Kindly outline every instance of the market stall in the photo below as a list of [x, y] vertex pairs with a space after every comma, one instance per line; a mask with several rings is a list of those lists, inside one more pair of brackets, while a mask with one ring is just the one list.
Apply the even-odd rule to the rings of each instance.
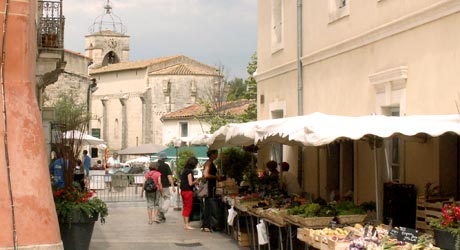
[[[239, 124], [228, 125], [217, 131], [206, 143], [212, 148], [218, 148], [224, 146], [246, 146], [254, 143], [262, 148], [265, 144], [278, 143], [289, 145], [316, 146], [326, 145], [335, 141], [344, 139], [351, 140], [365, 140], [375, 146], [381, 138], [399, 137], [407, 140], [423, 142], [427, 136], [436, 137], [449, 132], [460, 135], [460, 120], [458, 115], [393, 117], [379, 116], [348, 117], [327, 115], [316, 113], [307, 116], [287, 118]], [[305, 225], [305, 219], [299, 221], [298, 218], [287, 215], [278, 215], [277, 219], [268, 218], [265, 209], [259, 211], [254, 209], [254, 205], [242, 205], [234, 204], [239, 212], [249, 214], [251, 218], [264, 219], [288, 230], [287, 235], [291, 235], [293, 228], [299, 228], [297, 235], [302, 235], [298, 238], [310, 245], [317, 244], [318, 240], [312, 243], [311, 239], [319, 239], [311, 235], [316, 234], [322, 235], [330, 231], [312, 231], [304, 232], [304, 228], [314, 230], [315, 226], [309, 224]], [[326, 244], [330, 239], [322, 239], [320, 244], [315, 246], [319, 248], [340, 249], [340, 246], [355, 244], [359, 247], [366, 239], [366, 234], [357, 238], [353, 236], [350, 241], [345, 242]], [[384, 240], [380, 239], [378, 243], [382, 246], [391, 245], [396, 241], [383, 231]], [[338, 223], [340, 230], [334, 231], [333, 236], [339, 236], [347, 230], [345, 224]], [[380, 198], [377, 183], [375, 180], [375, 198], [378, 210]], [[377, 169], [377, 150], [373, 147], [374, 157], [374, 168]], [[333, 225], [317, 225], [317, 227], [332, 228]], [[424, 247], [430, 248], [429, 241], [423, 241]], [[381, 212], [377, 211], [377, 222], [382, 221], [379, 217]], [[293, 246], [292, 237], [287, 246]], [[339, 217], [334, 217], [333, 221], [337, 223]], [[376, 180], [378, 171], [374, 171]], [[397, 244], [404, 245], [398, 239]], [[358, 241], [353, 243], [353, 239]]]

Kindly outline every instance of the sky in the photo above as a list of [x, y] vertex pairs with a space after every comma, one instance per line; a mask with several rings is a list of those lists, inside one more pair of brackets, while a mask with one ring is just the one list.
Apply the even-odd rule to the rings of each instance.
[[[110, 0], [115, 15], [119, 17], [127, 29], [126, 35], [130, 36], [130, 61], [177, 55], [181, 54], [215, 67], [223, 66], [226, 78], [230, 80], [236, 77], [246, 79], [248, 75], [246, 68], [251, 59], [251, 55], [256, 52], [257, 0]], [[94, 22], [97, 17], [105, 13], [104, 6], [107, 0], [64, 0], [63, 5], [63, 13], [65, 17], [65, 26], [64, 45], [66, 49], [84, 54], [84, 37], [89, 34], [89, 28]]]

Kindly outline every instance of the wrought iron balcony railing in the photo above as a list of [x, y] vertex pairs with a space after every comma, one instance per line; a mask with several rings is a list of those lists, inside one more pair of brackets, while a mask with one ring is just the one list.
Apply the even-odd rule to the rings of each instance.
[[38, 33], [37, 31], [38, 47], [40, 49], [64, 49], [64, 17], [62, 14], [62, 0], [57, 0], [55, 1], [38, 1], [38, 9], [37, 13], [38, 17]]

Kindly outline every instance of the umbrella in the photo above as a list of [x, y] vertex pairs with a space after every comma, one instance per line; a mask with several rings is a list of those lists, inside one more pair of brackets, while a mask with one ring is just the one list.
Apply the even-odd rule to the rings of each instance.
[[85, 145], [98, 146], [105, 143], [104, 142], [103, 140], [81, 132], [76, 130], [71, 130], [64, 133], [63, 134], [63, 138], [66, 139], [82, 140], [82, 145]]
[[116, 152], [120, 155], [145, 155], [154, 154], [158, 153], [167, 148], [167, 147], [162, 145], [156, 144], [141, 144], [141, 145], [125, 148]]

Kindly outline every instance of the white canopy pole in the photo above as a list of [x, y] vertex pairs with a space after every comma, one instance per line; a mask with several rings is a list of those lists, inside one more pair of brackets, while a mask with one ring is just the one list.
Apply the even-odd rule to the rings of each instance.
[[378, 180], [378, 171], [377, 152], [377, 143], [376, 136], [374, 136], [374, 145], [373, 143], [374, 158], [375, 184], [375, 189], [376, 207], [376, 217], [377, 225], [380, 221], [380, 214], [379, 199]]

